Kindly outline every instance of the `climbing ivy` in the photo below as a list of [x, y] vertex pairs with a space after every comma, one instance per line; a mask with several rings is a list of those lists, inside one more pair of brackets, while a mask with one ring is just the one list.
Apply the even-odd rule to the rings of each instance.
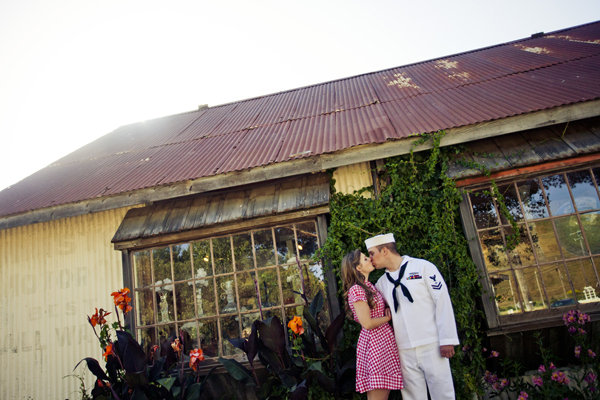
[[[330, 201], [330, 220], [327, 239], [320, 254], [330, 260], [331, 266], [337, 277], [341, 297], [340, 263], [344, 254], [356, 248], [364, 250], [364, 240], [372, 235], [390, 232], [394, 233], [399, 253], [429, 260], [439, 268], [449, 288], [462, 347], [451, 361], [458, 399], [472, 398], [473, 393], [480, 392], [480, 378], [484, 369], [484, 360], [481, 352], [483, 335], [481, 324], [483, 316], [476, 304], [481, 295], [477, 269], [470, 256], [460, 222], [459, 205], [462, 199], [462, 193], [446, 172], [453, 149], [440, 148], [440, 141], [445, 132], [438, 133], [421, 137], [415, 146], [425, 141], [433, 141], [431, 150], [387, 159], [379, 177], [381, 184], [380, 192], [376, 195], [371, 187], [352, 194], [336, 193], [332, 182], [332, 193]], [[356, 342], [358, 330], [354, 324], [348, 323], [345, 333], [348, 346]], [[370, 277], [374, 283], [383, 271], [377, 271]], [[365, 192], [370, 192], [371, 196], [364, 196]]]

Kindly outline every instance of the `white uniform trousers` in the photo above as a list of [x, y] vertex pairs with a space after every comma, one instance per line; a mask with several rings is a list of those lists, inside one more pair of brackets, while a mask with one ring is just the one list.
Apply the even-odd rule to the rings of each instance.
[[455, 396], [449, 360], [440, 355], [440, 348], [437, 343], [433, 343], [413, 348], [399, 350], [403, 375], [404, 387], [401, 392], [403, 400], [427, 400], [427, 387], [429, 391], [432, 400], [450, 399], [454, 400]]

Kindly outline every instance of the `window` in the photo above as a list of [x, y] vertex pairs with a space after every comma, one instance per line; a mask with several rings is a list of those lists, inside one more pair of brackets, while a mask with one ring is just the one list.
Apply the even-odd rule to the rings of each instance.
[[264, 228], [133, 252], [132, 257], [134, 287], [136, 332], [140, 342], [145, 349], [183, 331], [186, 339], [185, 350], [200, 346], [207, 357], [228, 356], [242, 353], [228, 342], [227, 338], [248, 337], [253, 321], [262, 317], [277, 316], [286, 324], [294, 315], [302, 315], [304, 302], [299, 293], [305, 293], [310, 300], [321, 289], [326, 294], [322, 266], [310, 260], [319, 246], [315, 220]]
[[600, 166], [518, 179], [507, 183], [499, 183], [498, 187], [509, 212], [517, 223], [519, 242], [513, 250], [507, 250], [507, 236], [513, 234], [513, 228], [499, 211], [497, 201], [490, 196], [490, 187], [476, 187], [468, 196], [490, 291], [493, 295], [491, 301], [500, 320], [517, 315], [524, 315], [563, 306], [600, 302], [600, 197], [599, 192]]

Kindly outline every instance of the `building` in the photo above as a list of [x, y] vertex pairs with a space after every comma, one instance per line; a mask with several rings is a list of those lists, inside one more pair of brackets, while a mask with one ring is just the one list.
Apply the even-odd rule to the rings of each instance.
[[[258, 297], [265, 315], [291, 316], [302, 303], [296, 292], [304, 285], [310, 290], [322, 288], [329, 293], [329, 308], [335, 315], [339, 306], [319, 264], [307, 261], [326, 236], [330, 176], [324, 172], [333, 168], [338, 190], [350, 191], [374, 184], [370, 167], [385, 158], [408, 153], [418, 134], [446, 130], [442, 146], [465, 145], [474, 160], [487, 166], [505, 197], [509, 210], [523, 229], [522, 243], [510, 254], [503, 250], [507, 230], [493, 200], [482, 191], [491, 184], [488, 176], [458, 164], [450, 172], [459, 185], [481, 195], [466, 195], [461, 209], [464, 227], [474, 260], [482, 272], [482, 284], [489, 294], [482, 299], [490, 335], [558, 324], [563, 308], [577, 304], [597, 318], [600, 308], [600, 21], [572, 28], [432, 60], [124, 126], [87, 145], [0, 193], [0, 398], [64, 398], [75, 395], [79, 381], [66, 377], [83, 357], [102, 354], [85, 318], [97, 307], [112, 310], [111, 292], [124, 286], [131, 287], [136, 307], [131, 322], [140, 341], [147, 346], [182, 328], [210, 356], [234, 354], [226, 338], [239, 336], [259, 314]], [[303, 275], [296, 266], [301, 261]]]

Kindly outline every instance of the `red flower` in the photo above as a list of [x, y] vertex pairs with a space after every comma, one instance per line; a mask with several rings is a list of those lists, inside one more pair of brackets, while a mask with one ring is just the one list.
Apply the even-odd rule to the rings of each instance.
[[173, 342], [171, 344], [172, 349], [177, 353], [180, 353], [182, 350], [182, 345], [179, 339], [177, 338], [175, 338]]
[[294, 316], [294, 318], [288, 322], [288, 328], [291, 329], [294, 334], [299, 335], [303, 334], [304, 330], [302, 326], [303, 323], [301, 318], [298, 316]]
[[106, 362], [107, 360], [109, 355], [114, 355], [113, 346], [113, 344], [111, 343], [109, 343], [106, 348], [104, 353], [103, 356], [105, 359]]
[[95, 308], [96, 312], [90, 317], [88, 317], [90, 324], [94, 327], [97, 325], [102, 325], [106, 324], [106, 319], [104, 318], [110, 314], [110, 312], [106, 312], [101, 308], [99, 311], [98, 308]]
[[203, 350], [201, 349], [193, 349], [195, 350], [191, 350], [189, 356], [190, 356], [190, 360], [189, 364], [191, 368], [195, 371], [197, 371], [198, 366], [200, 362], [204, 360]]
[[128, 295], [130, 288], [124, 288], [120, 290], [110, 294], [114, 297], [114, 304], [123, 311], [124, 315], [132, 310], [132, 306], [129, 305], [131, 299]]

